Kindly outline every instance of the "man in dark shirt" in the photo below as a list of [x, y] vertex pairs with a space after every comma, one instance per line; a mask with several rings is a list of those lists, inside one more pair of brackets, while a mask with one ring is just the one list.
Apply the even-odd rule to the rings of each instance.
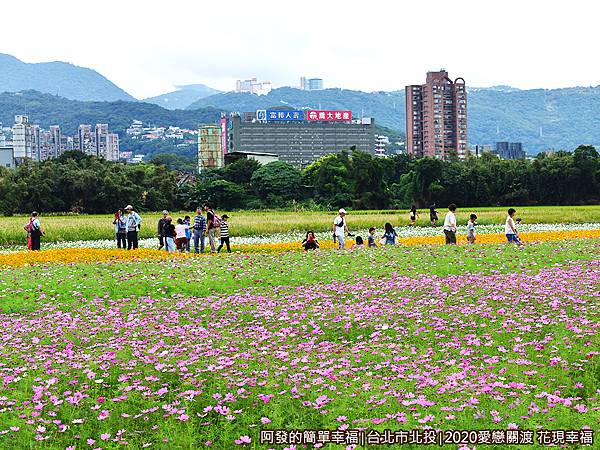
[[167, 219], [168, 213], [169, 214], [167, 210], [163, 210], [163, 216], [158, 222], [157, 231], [159, 242], [159, 250], [163, 248], [164, 246], [164, 242], [165, 234], [164, 227], [167, 222], [166, 217]]
[[205, 209], [206, 213], [207, 227], [207, 234], [209, 239], [209, 243], [211, 248], [211, 252], [216, 253], [216, 247], [215, 230], [216, 228], [215, 223], [215, 219], [216, 215], [214, 211], [210, 205], [205, 205], [204, 209]]

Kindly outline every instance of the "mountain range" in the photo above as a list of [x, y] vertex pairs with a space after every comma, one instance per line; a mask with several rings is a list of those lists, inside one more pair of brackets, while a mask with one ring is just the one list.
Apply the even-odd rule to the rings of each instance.
[[135, 98], [95, 71], [63, 62], [25, 63], [13, 56], [0, 53], [0, 92], [16, 92], [31, 89], [64, 97], [69, 99], [87, 101], [115, 101], [120, 100], [135, 101]]
[[173, 110], [178, 109], [186, 109], [194, 102], [206, 97], [222, 92], [202, 84], [192, 84], [190, 85], [177, 86], [175, 91], [165, 94], [144, 99], [144, 102], [152, 103], [160, 106], [164, 108]]
[[[11, 125], [14, 114], [29, 113], [33, 120], [45, 125], [59, 124], [68, 128], [76, 127], [80, 123], [108, 122], [112, 129], [122, 132], [133, 119], [159, 125], [175, 125], [192, 128], [202, 123], [212, 123], [218, 119], [220, 112], [241, 112], [278, 107], [352, 110], [355, 117], [374, 117], [376, 123], [401, 133], [405, 131], [405, 90], [372, 93], [343, 89], [308, 91], [287, 87], [272, 90], [268, 95], [259, 96], [247, 93], [221, 92], [200, 84], [180, 86], [173, 92], [139, 101], [93, 70], [61, 62], [26, 64], [9, 55], [0, 54], [0, 92], [16, 92], [33, 89], [50, 95], [24, 91], [20, 96], [9, 94], [0, 95], [0, 120]], [[547, 149], [559, 149], [572, 150], [580, 144], [600, 145], [600, 86], [551, 89], [520, 90], [509, 86], [495, 86], [490, 88], [468, 87], [469, 144], [493, 144], [498, 141], [522, 142], [527, 152], [534, 154]]]

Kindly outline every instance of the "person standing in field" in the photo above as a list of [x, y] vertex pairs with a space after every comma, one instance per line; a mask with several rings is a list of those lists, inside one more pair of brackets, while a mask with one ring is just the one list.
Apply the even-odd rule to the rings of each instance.
[[443, 231], [444, 231], [446, 244], [450, 245], [454, 245], [457, 243], [456, 236], [457, 227], [456, 222], [456, 217], [455, 213], [457, 208], [457, 206], [453, 203], [448, 206], [449, 211], [445, 217]]
[[467, 223], [467, 240], [470, 244], [474, 244], [476, 240], [476, 234], [475, 227], [476, 223], [477, 215], [471, 213], [469, 221]]
[[516, 211], [513, 207], [508, 210], [508, 215], [506, 219], [505, 226], [505, 234], [507, 238], [508, 243], [514, 243], [521, 246], [523, 245], [518, 237], [517, 230], [514, 219]]
[[117, 244], [117, 247], [125, 250], [127, 248], [126, 239], [126, 235], [127, 231], [126, 222], [123, 209], [119, 209], [114, 216], [113, 224], [115, 225], [115, 232]]
[[166, 209], [162, 211], [163, 216], [158, 222], [157, 229], [157, 233], [159, 241], [159, 245], [158, 250], [162, 249], [164, 245], [164, 237], [165, 239], [164, 227], [166, 223], [166, 219], [169, 213]]
[[220, 252], [224, 244], [226, 245], [228, 253], [231, 253], [229, 237], [229, 231], [228, 220], [229, 216], [225, 214], [222, 216], [220, 226], [220, 244], [217, 250], [218, 254]]
[[393, 226], [389, 222], [385, 224], [384, 228], [384, 232], [383, 236], [381, 240], [383, 241], [385, 245], [396, 245], [397, 241], [397, 234]]
[[438, 219], [438, 217], [435, 203], [432, 203], [429, 208], [430, 212], [430, 218], [431, 224], [432, 226], [436, 226]]
[[172, 222], [172, 217], [168, 215], [165, 219], [164, 232], [164, 236], [165, 250], [168, 252], [175, 252], [175, 238], [176, 234], [175, 227]]
[[204, 217], [202, 208], [198, 207], [196, 211], [196, 216], [194, 217], [193, 230], [193, 236], [195, 253], [204, 253], [205, 245], [205, 235], [207, 222], [205, 217]]
[[23, 228], [27, 231], [28, 237], [28, 249], [35, 251], [39, 251], [41, 248], [41, 237], [45, 235], [44, 231], [41, 225], [38, 212], [33, 211], [30, 218], [28, 224]]
[[216, 243], [215, 232], [218, 222], [216, 214], [210, 205], [205, 205], [206, 216], [207, 224], [207, 230], [206, 234], [208, 235], [209, 240], [209, 244], [211, 248], [211, 252], [214, 253], [216, 252]]
[[138, 248], [138, 235], [142, 220], [140, 216], [133, 209], [133, 205], [127, 205], [125, 209], [128, 213], [126, 220], [127, 228], [127, 249], [129, 250]]
[[410, 226], [414, 227], [415, 225], [416, 227], [416, 222], [417, 218], [419, 215], [417, 210], [416, 205], [413, 204], [409, 212], [410, 218]]
[[186, 250], [189, 254], [191, 247], [191, 238], [192, 234], [191, 227], [191, 217], [186, 215], [184, 218], [184, 224], [187, 225], [186, 234], [186, 238], [187, 242], [186, 245]]
[[347, 224], [345, 220], [347, 213], [345, 209], [341, 208], [338, 213], [333, 223], [333, 236], [334, 244], [337, 239], [338, 245], [338, 249], [345, 249], [345, 236], [347, 232], [350, 237], [351, 235], [348, 230]]
[[177, 225], [175, 225], [175, 234], [176, 232], [175, 241], [176, 247], [179, 252], [183, 252], [186, 250], [187, 244], [186, 232], [190, 227], [184, 223], [183, 219], [179, 218], [177, 220]]

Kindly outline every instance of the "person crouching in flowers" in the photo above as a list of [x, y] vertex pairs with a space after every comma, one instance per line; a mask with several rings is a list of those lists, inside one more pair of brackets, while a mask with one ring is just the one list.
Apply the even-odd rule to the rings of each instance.
[[358, 249], [365, 248], [363, 238], [360, 236], [356, 236], [355, 240], [355, 244], [353, 244], [352, 249]]
[[316, 250], [321, 247], [315, 237], [314, 233], [311, 229], [311, 231], [308, 231], [305, 238], [302, 242], [302, 246], [306, 252], [310, 250]]

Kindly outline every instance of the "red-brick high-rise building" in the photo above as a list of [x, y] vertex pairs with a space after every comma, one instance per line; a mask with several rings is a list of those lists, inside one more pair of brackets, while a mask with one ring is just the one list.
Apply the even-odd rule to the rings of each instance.
[[406, 147], [407, 153], [418, 157], [427, 156], [446, 159], [453, 153], [462, 158], [468, 154], [467, 137], [467, 98], [465, 82], [463, 78], [458, 78], [453, 81], [448, 77], [448, 73], [443, 69], [437, 72], [428, 72], [425, 85], [406, 85]]

